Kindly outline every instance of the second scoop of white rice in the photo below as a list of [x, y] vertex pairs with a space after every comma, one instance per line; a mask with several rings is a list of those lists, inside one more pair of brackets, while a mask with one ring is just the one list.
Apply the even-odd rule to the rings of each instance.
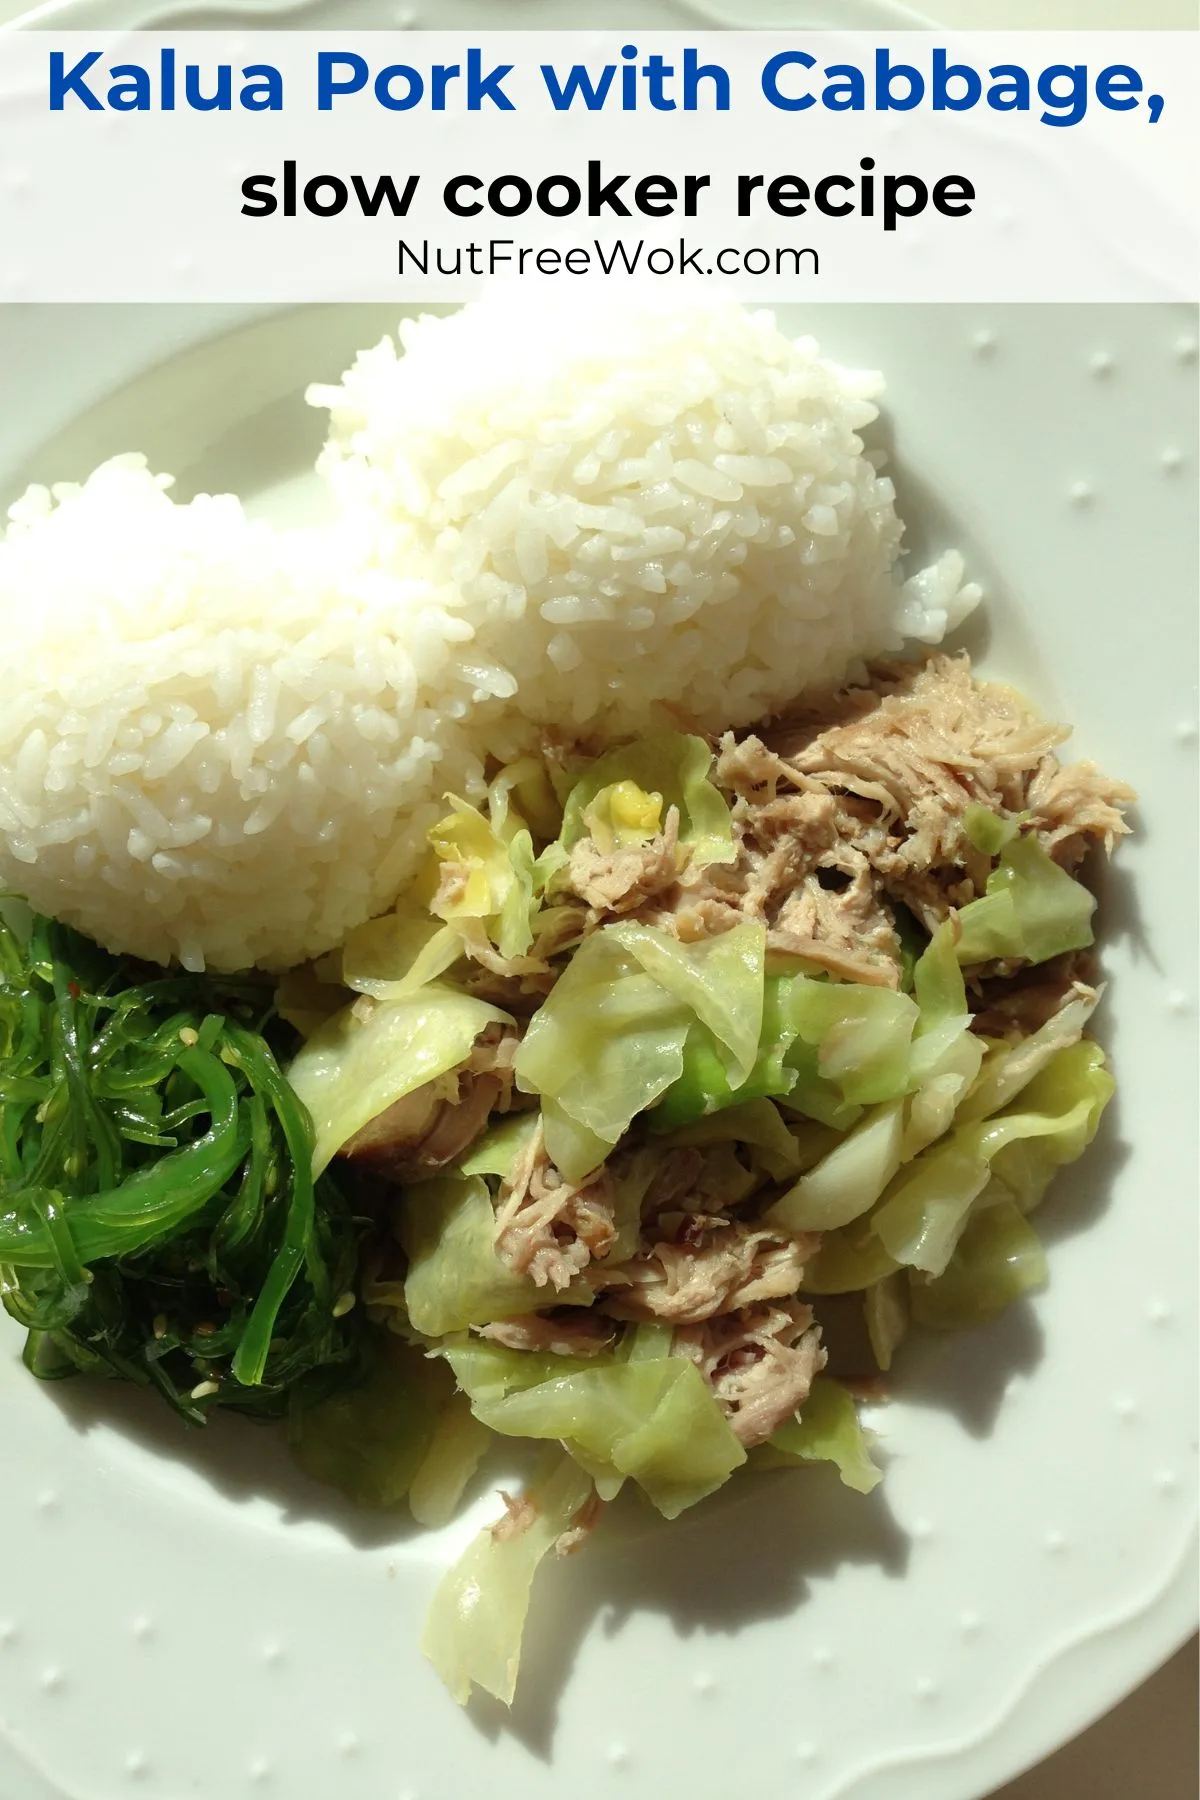
[[33, 490], [15, 507], [0, 552], [0, 883], [112, 948], [193, 967], [285, 967], [334, 947], [354, 924], [385, 909], [415, 871], [445, 791], [476, 792], [485, 755], [513, 751], [546, 726], [604, 741], [674, 722], [707, 731], [748, 723], [911, 637], [934, 643], [975, 601], [955, 553], [903, 583], [893, 486], [862, 447], [882, 382], [823, 361], [811, 340], [789, 340], [769, 316], [722, 301], [558, 304], [500, 292], [447, 318], [405, 322], [400, 339], [362, 353], [339, 387], [311, 393], [333, 416], [320, 467], [336, 502], [331, 526], [296, 537], [248, 521], [232, 498], [176, 506], [136, 457], [102, 468], [83, 489]]
[[897, 649], [906, 637], [935, 643], [974, 603], [955, 552], [903, 583], [897, 565], [902, 533], [892, 482], [865, 452], [860, 432], [876, 418], [881, 375], [844, 369], [821, 356], [812, 338], [789, 339], [766, 311], [750, 311], [729, 300], [595, 294], [571, 304], [533, 304], [524, 289], [496, 287], [486, 299], [445, 318], [421, 317], [361, 356], [336, 388], [311, 388], [310, 400], [331, 410], [330, 440], [320, 465], [344, 510], [359, 515], [383, 566], [425, 575], [474, 628], [474, 653], [511, 671], [520, 688], [513, 711], [542, 724], [621, 738], [676, 719], [707, 731], [751, 723], [791, 700], [799, 689], [840, 680], [858, 657]]

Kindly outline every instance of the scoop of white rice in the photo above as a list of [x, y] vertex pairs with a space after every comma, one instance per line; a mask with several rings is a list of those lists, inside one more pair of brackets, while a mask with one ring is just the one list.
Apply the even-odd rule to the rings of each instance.
[[353, 925], [385, 909], [414, 871], [446, 792], [479, 793], [484, 755], [526, 742], [537, 725], [624, 736], [670, 720], [712, 729], [749, 722], [911, 635], [933, 642], [974, 602], [955, 554], [902, 585], [893, 486], [864, 452], [859, 432], [875, 416], [879, 377], [844, 372], [777, 330], [770, 316], [714, 300], [541, 302], [501, 292], [446, 319], [421, 319], [359, 358], [338, 389], [313, 391], [334, 415], [322, 466], [338, 508], [332, 525], [289, 535], [250, 521], [230, 496], [175, 505], [138, 456], [107, 463], [81, 487], [32, 488], [12, 510], [0, 558], [0, 883], [112, 948], [193, 967], [287, 966], [333, 947]]
[[626, 736], [675, 719], [708, 731], [750, 722], [790, 701], [801, 688], [841, 680], [858, 658], [897, 649], [906, 636], [934, 642], [975, 603], [955, 553], [903, 584], [896, 564], [902, 535], [892, 483], [865, 453], [860, 433], [877, 415], [880, 375], [847, 371], [822, 358], [813, 339], [790, 340], [767, 313], [715, 298], [584, 296], [567, 305], [501, 286], [449, 318], [423, 317], [400, 325], [401, 356], [390, 338], [361, 355], [337, 388], [311, 388], [310, 400], [331, 410], [331, 438], [320, 465], [344, 511], [374, 537], [381, 566], [422, 575], [449, 590], [483, 664], [502, 663], [516, 678], [524, 718], [564, 729]]
[[457, 718], [469, 707], [448, 665], [463, 628], [417, 583], [385, 583], [355, 562], [354, 546], [340, 530], [282, 536], [249, 519], [231, 496], [174, 505], [138, 456], [104, 464], [82, 487], [32, 488], [16, 507], [0, 555], [0, 626], [6, 647], [0, 677], [0, 883], [115, 949], [194, 967], [288, 966], [339, 942], [349, 928], [385, 908], [415, 867], [446, 788], [471, 789], [479, 770]]

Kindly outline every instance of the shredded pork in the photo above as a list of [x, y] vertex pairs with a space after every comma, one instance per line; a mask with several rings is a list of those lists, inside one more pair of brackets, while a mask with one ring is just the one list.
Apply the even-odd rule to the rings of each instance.
[[421, 1179], [459, 1159], [485, 1128], [491, 1113], [507, 1111], [512, 1101], [513, 1064], [519, 1040], [513, 1030], [495, 1023], [480, 1034], [466, 1063], [401, 1097], [349, 1139], [341, 1153], [377, 1174], [399, 1181]]
[[641, 1255], [603, 1274], [601, 1280], [607, 1290], [603, 1304], [612, 1317], [628, 1321], [653, 1320], [679, 1325], [695, 1324], [758, 1302], [793, 1295], [799, 1287], [806, 1261], [812, 1256], [819, 1240], [815, 1234], [791, 1234], [738, 1221], [714, 1223], [701, 1215], [691, 1215], [691, 1227], [675, 1242], [651, 1241]]
[[612, 1320], [588, 1308], [562, 1308], [554, 1311], [497, 1320], [477, 1328], [477, 1335], [515, 1350], [579, 1357], [597, 1356], [612, 1345], [617, 1329]]
[[669, 807], [663, 830], [644, 844], [603, 851], [590, 836], [579, 841], [570, 852], [569, 888], [587, 903], [593, 917], [631, 913], [674, 886], [679, 874], [678, 854], [679, 812], [675, 806]]
[[838, 978], [897, 988], [902, 968], [893, 907], [904, 904], [928, 931], [983, 892], [994, 860], [974, 847], [966, 834], [966, 808], [978, 804], [1005, 818], [1020, 816], [1060, 865], [1074, 869], [1092, 842], [1110, 849], [1127, 828], [1119, 809], [1135, 796], [1087, 762], [1061, 766], [1054, 752], [1067, 730], [1039, 719], [1011, 688], [973, 680], [967, 656], [933, 655], [923, 663], [883, 665], [865, 686], [850, 689], [763, 736], [724, 736], [717, 757], [714, 780], [732, 798], [736, 862], [685, 871], [674, 888], [642, 908], [640, 916], [690, 942], [727, 930], [746, 917], [766, 923], [769, 948], [800, 956]]
[[505, 1508], [504, 1514], [487, 1528], [494, 1543], [502, 1543], [520, 1536], [531, 1527], [539, 1515], [537, 1504], [530, 1495], [513, 1496], [501, 1489], [500, 1496]]
[[1055, 752], [1068, 734], [1067, 728], [1040, 719], [1011, 687], [974, 680], [968, 657], [937, 654], [918, 664], [883, 665], [867, 687], [848, 690], [821, 717], [798, 721], [772, 734], [772, 748], [796, 774], [841, 797], [840, 836], [867, 857], [884, 894], [907, 905], [929, 930], [982, 892], [992, 861], [971, 846], [964, 822], [972, 803], [1007, 817], [1024, 814], [1047, 852], [1068, 867], [1076, 865], [1090, 841], [1109, 849], [1127, 829], [1119, 807], [1135, 798], [1131, 789], [1106, 777], [1091, 763], [1060, 764]]
[[675, 1331], [672, 1351], [689, 1356], [709, 1382], [739, 1441], [748, 1449], [763, 1442], [801, 1407], [826, 1359], [811, 1307], [793, 1298], [776, 1304], [759, 1304]]
[[541, 1122], [517, 1160], [510, 1179], [501, 1186], [496, 1218], [494, 1243], [497, 1254], [515, 1273], [526, 1275], [539, 1286], [550, 1285], [561, 1292], [596, 1258], [609, 1251], [616, 1237], [613, 1183], [604, 1165], [578, 1186], [565, 1180], [547, 1156]]
[[588, 1499], [575, 1515], [569, 1528], [556, 1538], [554, 1546], [555, 1554], [560, 1557], [574, 1554], [591, 1534], [603, 1513], [604, 1503], [594, 1489]]

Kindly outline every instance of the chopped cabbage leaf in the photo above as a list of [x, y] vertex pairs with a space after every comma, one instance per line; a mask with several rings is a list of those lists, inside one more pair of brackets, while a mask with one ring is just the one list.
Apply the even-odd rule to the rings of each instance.
[[663, 796], [657, 793], [648, 793], [631, 780], [621, 780], [601, 790], [584, 810], [583, 821], [592, 840], [600, 851], [607, 854], [617, 849], [639, 846], [651, 841], [663, 828]]
[[903, 1128], [903, 1102], [896, 1100], [875, 1108], [838, 1144], [804, 1175], [767, 1211], [766, 1218], [791, 1230], [831, 1231], [858, 1218], [875, 1204], [899, 1167]]
[[683, 1357], [659, 1356], [627, 1361], [593, 1359], [592, 1366], [516, 1392], [491, 1402], [474, 1401], [476, 1415], [493, 1430], [511, 1436], [559, 1439], [586, 1467], [635, 1480], [665, 1518], [672, 1518], [719, 1487], [746, 1457], [711, 1389], [693, 1363]]
[[1078, 1042], [1100, 995], [1086, 991], [1069, 1000], [1036, 1031], [1012, 1045], [998, 1044], [993, 1048], [958, 1112], [959, 1122], [981, 1119], [1008, 1105], [1061, 1050]]
[[444, 974], [463, 954], [462, 938], [452, 927], [413, 907], [404, 907], [365, 923], [350, 932], [341, 950], [341, 978], [347, 987], [379, 999], [395, 998], [413, 992]]
[[[632, 790], [639, 790], [644, 800], [657, 796], [661, 803], [661, 819], [672, 805], [678, 808], [680, 821], [679, 841], [693, 867], [735, 860], [730, 811], [724, 797], [708, 777], [714, 756], [703, 738], [677, 733], [663, 733], [614, 750], [592, 762], [572, 787], [566, 802], [560, 842], [568, 850], [593, 831], [598, 821], [613, 828], [611, 790], [624, 787], [626, 800], [632, 801]], [[634, 816], [620, 821], [637, 830]], [[616, 802], [620, 815], [623, 800]]]
[[475, 1417], [465, 1394], [455, 1393], [448, 1397], [438, 1412], [428, 1450], [412, 1480], [408, 1495], [409, 1507], [415, 1522], [428, 1529], [437, 1529], [449, 1522], [457, 1511], [462, 1495], [493, 1440], [492, 1434]]
[[889, 1371], [895, 1352], [907, 1334], [910, 1312], [906, 1284], [898, 1273], [877, 1281], [867, 1288], [864, 1297], [864, 1314], [869, 1339], [877, 1367], [884, 1372]]
[[676, 997], [706, 1027], [728, 1055], [731, 1086], [741, 1088], [757, 1060], [762, 1027], [766, 926], [751, 921], [698, 943], [684, 943], [663, 931], [627, 920], [606, 929], [662, 988]]
[[1027, 1192], [1039, 1199], [1054, 1169], [1078, 1157], [1093, 1135], [1113, 1086], [1098, 1045], [1082, 1041], [1059, 1050], [1023, 1090], [1018, 1104], [981, 1121], [961, 1125], [910, 1163], [895, 1179], [872, 1218], [872, 1229], [894, 1260], [936, 1276], [945, 1270], [976, 1200], [993, 1173], [1018, 1188], [1023, 1176]]
[[[647, 1122], [655, 1131], [669, 1131], [743, 1102], [789, 1094], [798, 1081], [796, 1069], [785, 1067], [784, 1058], [795, 1038], [795, 1029], [782, 1015], [780, 1002], [785, 979], [777, 975], [765, 977], [759, 1048], [751, 1070], [736, 1090], [731, 1084], [727, 1062], [711, 1033], [703, 1025], [693, 1024], [684, 1043], [682, 1073], [663, 1096]], [[831, 1109], [842, 1107], [841, 1096], [831, 1085], [820, 1083], [828, 1089]], [[811, 1059], [815, 1078], [816, 1053], [802, 1046]]]
[[674, 1331], [671, 1325], [650, 1322], [644, 1322], [629, 1330], [615, 1352], [619, 1360], [630, 1361], [652, 1360], [665, 1357], [670, 1354]]
[[657, 1130], [669, 1130], [742, 1101], [774, 1097], [786, 1108], [838, 1131], [850, 1130], [862, 1116], [864, 1101], [890, 1099], [903, 1092], [909, 1079], [909, 1045], [918, 1011], [911, 1000], [892, 991], [775, 971], [765, 976], [758, 1047], [743, 1082], [731, 1081], [721, 1049], [704, 1026], [693, 1027], [684, 1045], [684, 1069], [656, 1109], [650, 1124]]
[[462, 1176], [495, 1175], [504, 1180], [510, 1179], [515, 1162], [528, 1147], [538, 1127], [539, 1116], [536, 1111], [511, 1112], [494, 1121], [472, 1145], [457, 1166]]
[[920, 1009], [910, 1061], [910, 1097], [900, 1161], [908, 1162], [948, 1130], [964, 1097], [979, 1071], [985, 1052], [984, 1042], [971, 1032], [964, 981], [955, 949], [957, 927], [949, 920], [938, 928], [914, 968], [914, 994]]
[[563, 1375], [583, 1371], [594, 1366], [595, 1359], [559, 1355], [555, 1353], [515, 1350], [486, 1339], [458, 1336], [438, 1345], [438, 1354], [451, 1366], [458, 1386], [474, 1404], [491, 1405], [512, 1393], [549, 1382]]
[[899, 951], [901, 970], [901, 991], [912, 993], [915, 966], [928, 943], [929, 935], [910, 909], [901, 903], [893, 902], [891, 910]]
[[1064, 952], [1086, 947], [1094, 941], [1090, 922], [1096, 902], [1090, 891], [1058, 865], [1045, 853], [1034, 834], [1014, 839], [1002, 852], [999, 863], [988, 882], [988, 892], [1006, 891], [1012, 894], [1018, 927], [1024, 943], [1023, 955], [1035, 965]]
[[580, 1122], [548, 1096], [542, 1095], [542, 1115], [545, 1147], [550, 1160], [558, 1170], [570, 1180], [579, 1181], [599, 1167], [606, 1159], [624, 1128], [618, 1129], [614, 1137], [600, 1134]]
[[548, 1154], [568, 1180], [580, 1180], [599, 1164], [638, 1114], [648, 1109], [683, 1072], [683, 1045], [694, 1022], [701, 1019], [728, 1052], [734, 1082], [753, 1065], [761, 1025], [765, 928], [751, 924], [697, 944], [683, 944], [652, 928], [625, 922], [607, 927], [587, 937], [530, 1023], [515, 1064], [520, 1088], [542, 1095]]
[[493, 827], [506, 842], [527, 822], [543, 841], [554, 840], [561, 829], [562, 811], [542, 758], [527, 755], [503, 766], [488, 787], [488, 811]]
[[519, 829], [507, 840], [479, 810], [451, 794], [451, 813], [429, 829], [429, 840], [440, 863], [456, 866], [461, 878], [448, 895], [431, 900], [431, 911], [447, 922], [472, 919], [480, 920], [504, 957], [521, 956], [532, 943], [534, 896], [532, 839], [527, 829]]
[[1015, 838], [1019, 830], [1018, 819], [992, 811], [987, 807], [972, 802], [965, 810], [963, 817], [963, 825], [968, 840], [975, 849], [988, 856], [995, 857]]
[[803, 1164], [803, 1154], [798, 1139], [786, 1126], [777, 1108], [770, 1099], [758, 1098], [733, 1105], [698, 1119], [674, 1132], [666, 1147], [687, 1146], [708, 1146], [731, 1143], [741, 1143], [750, 1147], [766, 1173], [774, 1180], [784, 1180], [799, 1173]]
[[936, 1073], [927, 1078], [910, 1098], [901, 1150], [901, 1163], [908, 1162], [946, 1133], [953, 1123], [965, 1093], [978, 1073], [984, 1052], [983, 1041], [973, 1034], [964, 1033], [942, 1053]]
[[870, 1458], [869, 1440], [860, 1423], [852, 1396], [839, 1382], [824, 1376], [817, 1376], [798, 1416], [778, 1427], [761, 1449], [753, 1454], [753, 1462], [760, 1467], [782, 1467], [790, 1464], [825, 1461], [834, 1463], [844, 1484], [861, 1494], [870, 1493], [882, 1478], [882, 1472]]
[[523, 1632], [533, 1580], [539, 1563], [592, 1499], [592, 1482], [569, 1456], [557, 1456], [542, 1471], [526, 1495], [530, 1521], [523, 1529], [505, 1531], [486, 1527], [443, 1578], [435, 1594], [422, 1635], [421, 1648], [456, 1701], [465, 1705], [475, 1684], [505, 1704], [511, 1704], [517, 1677]]
[[292, 1455], [308, 1475], [338, 1488], [356, 1502], [377, 1507], [391, 1507], [404, 1498], [425, 1459], [435, 1431], [435, 1399], [429, 1372], [420, 1356], [389, 1334], [378, 1333], [373, 1366], [362, 1384], [339, 1391], [311, 1406], [294, 1406], [289, 1417], [288, 1435]]
[[1024, 953], [1024, 938], [1020, 931], [1012, 891], [1005, 889], [986, 893], [962, 908], [956, 916], [959, 934], [955, 952], [961, 965], [968, 965], [1004, 958], [1020, 958]]
[[1018, 958], [1035, 964], [1072, 949], [1084, 948], [1094, 942], [1090, 923], [1096, 900], [1089, 890], [1052, 861], [1040, 845], [1035, 835], [1014, 838], [1003, 847], [997, 867], [988, 878], [985, 895], [963, 908], [957, 915], [961, 933], [956, 952], [960, 963], [970, 964], [995, 958]]
[[985, 1158], [957, 1134], [912, 1161], [895, 1180], [872, 1220], [872, 1228], [889, 1255], [899, 1262], [939, 1275], [948, 1262], [974, 1200], [986, 1185], [990, 1174]]
[[[519, 1086], [542, 1095], [548, 1153], [568, 1180], [579, 1180], [597, 1166], [639, 1113], [650, 1106], [682, 1071], [682, 1050], [691, 1020], [687, 1007], [649, 975], [609, 929], [597, 931], [584, 941], [531, 1021], [515, 1061]], [[587, 1135], [575, 1143], [562, 1141], [568, 1132], [554, 1130], [557, 1123], [581, 1126]]]
[[1022, 1211], [1028, 1213], [1039, 1203], [1058, 1168], [1078, 1159], [1096, 1134], [1103, 1111], [1116, 1088], [1099, 1045], [1086, 1039], [1057, 1051], [1052, 1060], [1030, 1080], [1020, 1096], [1023, 1113], [1056, 1119], [1056, 1127], [1048, 1134], [1013, 1137], [992, 1155], [992, 1169], [1013, 1195]]
[[[1011, 1302], [1044, 1285], [1047, 1277], [1046, 1255], [1038, 1238], [1013, 1201], [1003, 1198], [993, 1203], [980, 1204], [973, 1213], [943, 1274], [931, 1280], [912, 1273], [910, 1284], [912, 1318], [920, 1325], [942, 1330], [958, 1330], [985, 1323], [999, 1315]], [[1005, 1191], [998, 1181], [994, 1185], [1001, 1195]]]
[[[612, 1242], [596, 1261], [601, 1263], [619, 1264], [635, 1255], [639, 1247], [643, 1201], [657, 1171], [661, 1158], [657, 1147], [641, 1147], [628, 1157], [623, 1153], [607, 1170], [612, 1186], [612, 1204], [614, 1235]], [[739, 1163], [738, 1172], [744, 1174]]]
[[1084, 1040], [1060, 1050], [1008, 1108], [982, 1121], [957, 1129], [954, 1135], [977, 1144], [979, 1153], [1001, 1173], [1000, 1156], [1021, 1140], [1040, 1139], [1052, 1144], [1057, 1166], [1076, 1159], [1094, 1136], [1101, 1114], [1116, 1085], [1106, 1068], [1102, 1049], [1094, 1041]]
[[406, 1187], [397, 1214], [398, 1235], [410, 1261], [404, 1289], [408, 1318], [415, 1331], [432, 1338], [507, 1316], [529, 1313], [548, 1306], [590, 1303], [591, 1289], [574, 1285], [562, 1291], [539, 1287], [527, 1277], [514, 1273], [494, 1252], [495, 1217], [487, 1185], [481, 1177], [442, 1176]]
[[862, 1217], [843, 1229], [824, 1233], [816, 1254], [804, 1267], [803, 1290], [808, 1295], [837, 1294], [863, 1290], [895, 1273], [900, 1266], [888, 1253], [871, 1228], [870, 1217]]
[[289, 1081], [311, 1115], [315, 1133], [313, 1172], [319, 1174], [345, 1142], [400, 1098], [466, 1061], [477, 1036], [493, 1021], [508, 1022], [507, 1013], [442, 984], [432, 984], [409, 996], [375, 1002], [364, 996], [319, 1027], [297, 1053], [287, 1072]]
[[534, 919], [540, 904], [541, 871], [534, 855], [531, 835], [527, 829], [521, 828], [507, 842], [507, 852], [514, 879], [505, 896], [497, 918], [494, 933], [496, 945], [502, 956], [509, 958], [521, 955], [531, 947], [534, 935]]
[[792, 1083], [777, 1099], [784, 1108], [840, 1133], [848, 1131], [861, 1120], [864, 1110], [862, 1106], [845, 1100], [839, 1087], [820, 1073], [818, 1048], [796, 1038], [786, 1052], [783, 1063]]
[[913, 970], [913, 995], [919, 1011], [913, 1035], [920, 1039], [968, 1017], [965, 983], [956, 951], [957, 932], [953, 920], [946, 920], [933, 934]]
[[818, 1074], [836, 1086], [845, 1103], [867, 1105], [892, 1100], [904, 1092], [908, 1081], [909, 1048], [918, 1018], [918, 1005], [906, 995], [886, 988], [853, 983], [825, 981], [798, 975], [788, 980], [783, 997], [800, 1041], [818, 1050]]

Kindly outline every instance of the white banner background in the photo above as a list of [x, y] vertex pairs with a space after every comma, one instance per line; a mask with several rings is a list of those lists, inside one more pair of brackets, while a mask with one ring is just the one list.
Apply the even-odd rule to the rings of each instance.
[[[638, 67], [654, 52], [678, 68], [685, 46], [730, 72], [731, 110], [653, 111], [643, 102], [636, 111], [554, 112], [538, 65], [617, 64], [630, 33], [424, 33], [0, 34], [0, 300], [459, 300], [477, 291], [485, 271], [537, 273], [538, 249], [584, 250], [572, 263], [594, 270], [618, 240], [686, 281], [724, 268], [727, 284], [749, 299], [1156, 301], [1196, 295], [1195, 170], [1200, 164], [1198, 52], [1194, 33], [850, 33], [680, 32], [638, 36]], [[854, 62], [871, 74], [876, 49], [928, 73], [934, 46], [981, 72], [1015, 62], [1036, 75], [1050, 64], [1087, 64], [1092, 88], [1086, 118], [1071, 127], [1042, 124], [1036, 95], [1031, 112], [899, 111], [779, 111], [762, 96], [760, 71], [776, 51], [802, 49], [818, 59], [814, 71], [791, 70], [780, 86], [819, 93], [826, 64]], [[709, 175], [693, 218], [612, 215], [454, 217], [443, 204], [444, 183], [456, 175], [572, 176], [586, 188], [590, 158], [609, 176], [626, 173], [625, 201], [641, 176]], [[463, 110], [462, 80], [449, 85], [446, 112], [385, 110], [366, 89], [318, 112], [315, 74], [320, 50], [360, 54], [371, 66], [465, 64], [468, 46], [479, 48], [484, 65], [515, 64], [503, 85], [516, 110]], [[355, 200], [339, 216], [244, 216], [242, 181], [272, 174], [280, 194], [285, 160], [295, 162], [300, 191], [313, 176], [421, 178], [406, 218], [362, 218]], [[93, 112], [71, 98], [59, 113], [48, 107], [50, 53], [62, 51], [68, 68], [89, 49], [105, 52], [87, 82], [104, 97], [113, 62], [136, 62], [150, 69], [157, 102], [159, 50], [176, 49], [180, 103], [174, 112]], [[875, 158], [876, 215], [776, 217], [757, 190], [750, 218], [737, 217], [737, 176], [861, 177], [860, 158]], [[283, 73], [285, 108], [278, 113], [188, 111], [182, 104], [184, 63], [200, 63], [207, 92], [218, 61], [233, 63], [235, 97], [243, 65], [269, 62]], [[943, 217], [932, 208], [883, 230], [882, 187], [886, 175], [966, 176], [977, 195], [968, 217]], [[1143, 101], [1131, 112], [1104, 111], [1094, 100], [1095, 76], [1109, 64], [1131, 64], [1165, 104], [1155, 125]], [[579, 277], [566, 271], [542, 277], [567, 286]]]

